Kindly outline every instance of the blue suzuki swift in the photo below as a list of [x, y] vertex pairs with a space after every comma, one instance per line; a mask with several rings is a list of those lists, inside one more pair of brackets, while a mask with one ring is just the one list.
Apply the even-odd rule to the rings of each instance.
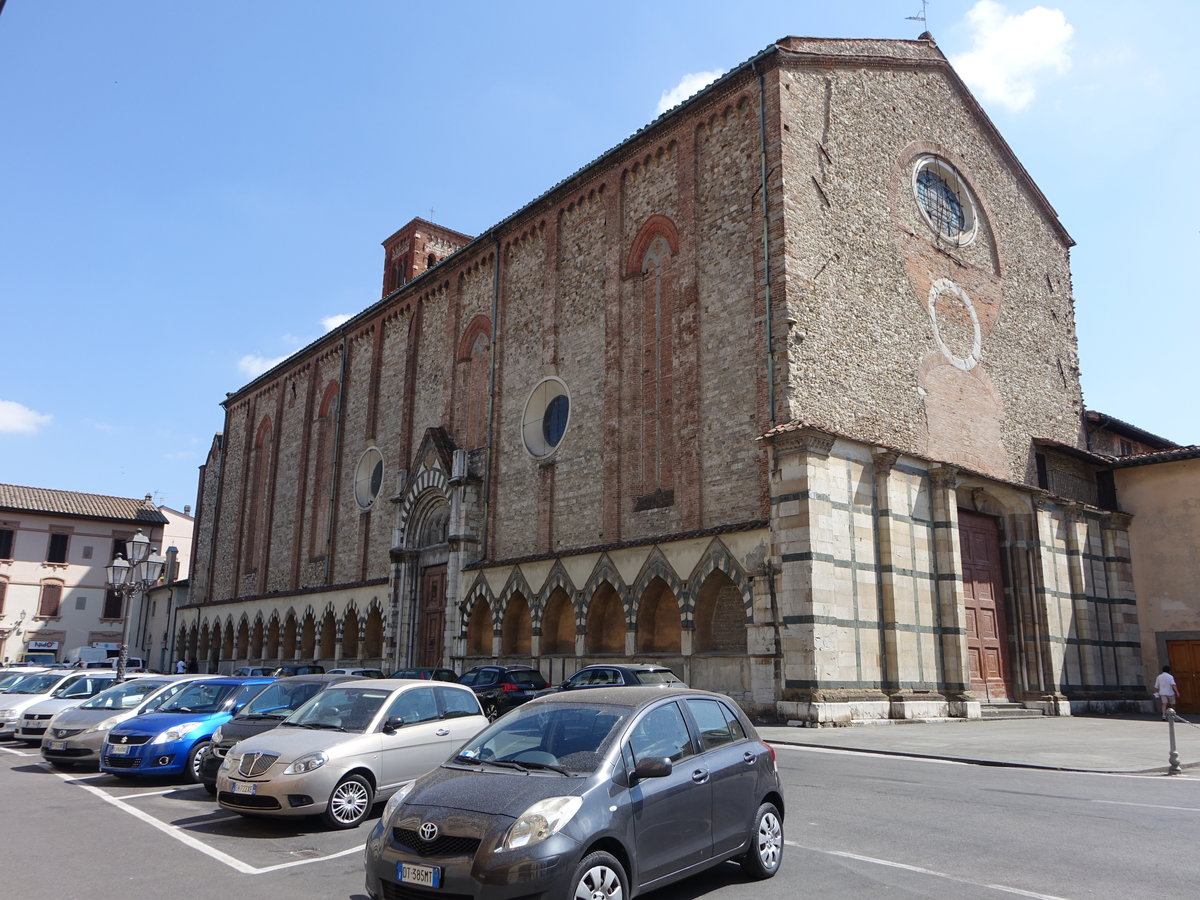
[[154, 712], [136, 717], [121, 723], [109, 732], [101, 754], [100, 771], [120, 776], [151, 775], [158, 776], [183, 774], [190, 780], [196, 780], [202, 757], [215, 730], [229, 719], [268, 684], [277, 679], [269, 677], [215, 677], [191, 683]]

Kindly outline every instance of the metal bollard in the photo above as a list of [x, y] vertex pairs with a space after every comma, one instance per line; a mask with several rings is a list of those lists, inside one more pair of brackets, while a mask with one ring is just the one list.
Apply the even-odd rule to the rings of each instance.
[[1178, 775], [1182, 774], [1182, 769], [1179, 762], [1179, 755], [1177, 750], [1175, 732], [1175, 720], [1176, 714], [1174, 708], [1168, 707], [1167, 712], [1167, 716], [1169, 728], [1169, 764], [1168, 775]]

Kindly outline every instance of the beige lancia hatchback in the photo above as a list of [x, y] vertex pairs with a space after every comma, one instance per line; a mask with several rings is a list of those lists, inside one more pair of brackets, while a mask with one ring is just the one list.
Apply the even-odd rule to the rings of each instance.
[[217, 799], [221, 807], [250, 816], [319, 816], [332, 828], [354, 828], [369, 815], [374, 804], [387, 798], [400, 787], [437, 766], [459, 746], [489, 724], [472, 689], [457, 684], [414, 680], [377, 679], [339, 683], [322, 691], [271, 730], [239, 742], [227, 754], [217, 776]]

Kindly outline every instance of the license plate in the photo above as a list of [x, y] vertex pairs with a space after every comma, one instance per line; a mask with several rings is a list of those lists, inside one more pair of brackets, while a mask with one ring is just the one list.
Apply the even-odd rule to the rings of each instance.
[[250, 795], [255, 795], [256, 793], [257, 784], [248, 782], [238, 782], [236, 781], [232, 783], [233, 785], [233, 794]]
[[112, 744], [110, 747], [110, 755], [119, 756], [129, 755], [130, 749], [129, 745]]
[[47, 743], [47, 749], [54, 751], [61, 751], [66, 749], [66, 741], [51, 741]]
[[403, 863], [398, 863], [398, 874], [400, 882], [434, 888], [440, 888], [441, 868]]

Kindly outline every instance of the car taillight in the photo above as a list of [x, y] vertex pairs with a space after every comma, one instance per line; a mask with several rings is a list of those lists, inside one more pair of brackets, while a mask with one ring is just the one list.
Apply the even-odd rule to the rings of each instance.
[[501, 683], [501, 690], [504, 692], [514, 692], [519, 690], [519, 687], [517, 685], [510, 683]]

